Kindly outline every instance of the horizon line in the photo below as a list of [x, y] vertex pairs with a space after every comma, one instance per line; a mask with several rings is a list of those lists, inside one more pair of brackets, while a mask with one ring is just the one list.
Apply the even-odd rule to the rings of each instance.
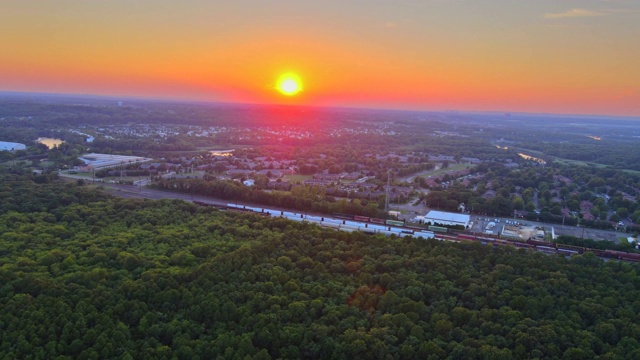
[[640, 120], [640, 115], [613, 115], [609, 114], [565, 113], [539, 112], [523, 111], [491, 110], [426, 109], [385, 107], [350, 106], [338, 105], [320, 105], [298, 104], [270, 103], [257, 103], [207, 100], [192, 99], [168, 96], [168, 97], [157, 96], [123, 95], [92, 94], [80, 93], [66, 93], [23, 91], [0, 90], [0, 96], [6, 95], [13, 96], [34, 96], [78, 98], [85, 99], [121, 101], [126, 100], [157, 102], [163, 102], [185, 104], [216, 105], [241, 106], [277, 106], [309, 108], [363, 110], [409, 112], [424, 113], [444, 113], [477, 114], [528, 115], [568, 117], [580, 117], [599, 118], [603, 117], [610, 118], [632, 120]]

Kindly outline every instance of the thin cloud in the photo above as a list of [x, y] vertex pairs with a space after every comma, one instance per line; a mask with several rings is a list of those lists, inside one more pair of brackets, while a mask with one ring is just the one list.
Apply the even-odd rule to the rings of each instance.
[[561, 13], [548, 13], [544, 15], [544, 18], [551, 19], [566, 18], [589, 17], [603, 16], [607, 14], [604, 13], [585, 9], [575, 8]]

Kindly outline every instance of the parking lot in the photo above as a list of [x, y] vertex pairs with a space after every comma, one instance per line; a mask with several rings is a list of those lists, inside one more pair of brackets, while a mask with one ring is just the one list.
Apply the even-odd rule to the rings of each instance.
[[485, 216], [478, 216], [472, 215], [470, 220], [474, 223], [470, 231], [477, 232], [485, 232], [487, 225], [491, 222], [495, 223], [495, 226], [492, 230], [494, 234], [498, 234], [504, 225], [514, 224], [515, 223], [527, 226], [534, 226], [544, 228], [545, 232], [550, 232], [553, 227], [555, 236], [565, 235], [602, 241], [603, 240], [619, 242], [621, 237], [627, 238], [628, 234], [621, 232], [611, 231], [571, 226], [565, 226], [557, 224], [550, 224], [530, 221], [521, 219], [505, 218], [489, 218]]

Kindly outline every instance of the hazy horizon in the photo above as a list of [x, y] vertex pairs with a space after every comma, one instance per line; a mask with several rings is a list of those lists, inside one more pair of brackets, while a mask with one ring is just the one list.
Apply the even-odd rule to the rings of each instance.
[[607, 119], [612, 119], [634, 121], [640, 121], [640, 116], [635, 116], [600, 114], [560, 113], [531, 112], [523, 111], [484, 110], [434, 109], [415, 109], [405, 108], [350, 106], [330, 105], [296, 104], [270, 103], [254, 103], [244, 102], [199, 100], [165, 97], [104, 95], [98, 94], [64, 93], [30, 92], [0, 91], [0, 97], [4, 95], [19, 98], [25, 98], [32, 97], [39, 100], [45, 100], [40, 98], [54, 98], [62, 100], [80, 100], [113, 101], [115, 106], [121, 100], [124, 106], [128, 106], [127, 101], [134, 101], [156, 103], [162, 102], [187, 105], [191, 104], [195, 105], [246, 106], [274, 106], [329, 109], [337, 109], [367, 111], [378, 111], [445, 114], [484, 115], [505, 115], [514, 117], [523, 116], [554, 117], [562, 118]]
[[[421, 1], [295, 1], [289, 0], [200, 2], [196, 0], [177, 2], [141, 0], [133, 3], [122, 0], [103, 2], [72, 0], [60, 2], [31, 2], [7, 0], [0, 15], [0, 79], [0, 91], [90, 94], [107, 96], [144, 97], [197, 101], [280, 104], [443, 111], [485, 111], [640, 116], [640, 47], [635, 45], [640, 35], [640, 3], [632, 1], [576, 0], [563, 1], [507, 2], [497, 0]], [[286, 97], [277, 91], [277, 79], [285, 73], [294, 73], [301, 79], [301, 91]]]

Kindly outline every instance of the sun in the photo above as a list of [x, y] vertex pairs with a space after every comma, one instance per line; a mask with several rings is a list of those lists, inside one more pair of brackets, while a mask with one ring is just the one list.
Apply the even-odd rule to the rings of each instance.
[[297, 94], [302, 91], [302, 84], [300, 78], [295, 74], [291, 73], [287, 73], [280, 76], [277, 82], [276, 87], [278, 91], [287, 96], [292, 96]]

